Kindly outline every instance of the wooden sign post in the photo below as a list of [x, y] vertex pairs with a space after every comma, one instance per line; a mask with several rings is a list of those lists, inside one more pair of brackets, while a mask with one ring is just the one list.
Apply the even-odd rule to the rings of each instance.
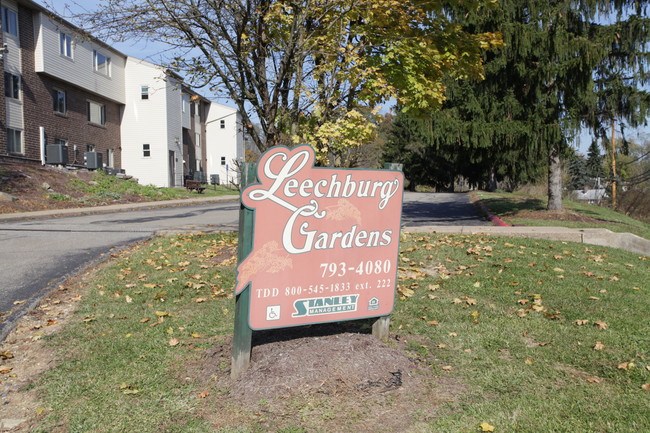
[[[257, 166], [257, 184], [252, 167], [246, 167], [246, 181], [242, 180], [242, 211], [240, 217], [240, 244], [235, 293], [237, 297], [233, 351], [232, 377], [236, 377], [247, 367], [250, 357], [252, 331], [378, 317], [372, 333], [381, 339], [387, 339], [389, 316], [393, 308], [396, 287], [403, 188], [403, 173], [398, 170], [362, 170], [315, 167], [314, 149], [304, 144], [292, 149], [280, 146], [268, 150], [261, 158]], [[245, 232], [247, 227], [254, 227], [254, 240]]]

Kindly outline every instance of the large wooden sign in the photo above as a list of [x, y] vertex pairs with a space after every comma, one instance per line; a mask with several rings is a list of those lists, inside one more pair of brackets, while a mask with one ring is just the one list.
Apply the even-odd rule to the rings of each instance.
[[396, 280], [404, 177], [400, 171], [340, 169], [314, 167], [314, 150], [305, 144], [290, 150], [285, 147], [273, 147], [262, 156], [257, 169], [259, 183], [250, 185], [242, 192], [242, 204], [255, 211], [253, 250], [238, 266], [235, 293], [239, 295], [248, 285], [250, 292], [249, 327], [255, 330], [382, 316], [392, 313]]

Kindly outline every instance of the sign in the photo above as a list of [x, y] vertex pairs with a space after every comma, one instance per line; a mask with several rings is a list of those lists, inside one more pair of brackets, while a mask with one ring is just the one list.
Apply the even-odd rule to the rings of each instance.
[[242, 204], [255, 211], [253, 250], [238, 266], [235, 293], [239, 294], [250, 284], [250, 302], [249, 325], [255, 330], [383, 316], [392, 313], [396, 281], [404, 177], [400, 171], [343, 169], [314, 167], [314, 151], [309, 145], [302, 145], [291, 150], [285, 147], [274, 147], [263, 154], [257, 168], [259, 183], [250, 185], [242, 192]]

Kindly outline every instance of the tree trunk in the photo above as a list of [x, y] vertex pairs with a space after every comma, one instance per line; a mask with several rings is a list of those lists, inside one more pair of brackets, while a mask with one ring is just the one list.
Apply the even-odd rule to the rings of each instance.
[[547, 210], [553, 211], [562, 210], [562, 180], [561, 163], [559, 145], [555, 143], [549, 151], [548, 185], [548, 201]]
[[611, 162], [612, 184], [612, 192], [611, 199], [612, 206], [615, 210], [618, 206], [617, 197], [617, 178], [616, 155], [616, 143], [615, 124], [615, 120], [616, 119], [612, 118], [611, 123]]
[[493, 165], [490, 169], [489, 178], [489, 191], [492, 192], [496, 191], [498, 187], [496, 176], [495, 168]]

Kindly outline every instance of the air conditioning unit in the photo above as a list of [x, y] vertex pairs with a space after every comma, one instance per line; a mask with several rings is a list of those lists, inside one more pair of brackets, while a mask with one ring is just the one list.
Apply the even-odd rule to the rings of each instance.
[[102, 168], [102, 154], [98, 152], [84, 152], [84, 160], [86, 168], [91, 169], [98, 169]]
[[61, 144], [54, 144], [50, 145], [47, 145], [46, 152], [46, 164], [59, 164], [64, 165], [68, 163], [68, 146]]

